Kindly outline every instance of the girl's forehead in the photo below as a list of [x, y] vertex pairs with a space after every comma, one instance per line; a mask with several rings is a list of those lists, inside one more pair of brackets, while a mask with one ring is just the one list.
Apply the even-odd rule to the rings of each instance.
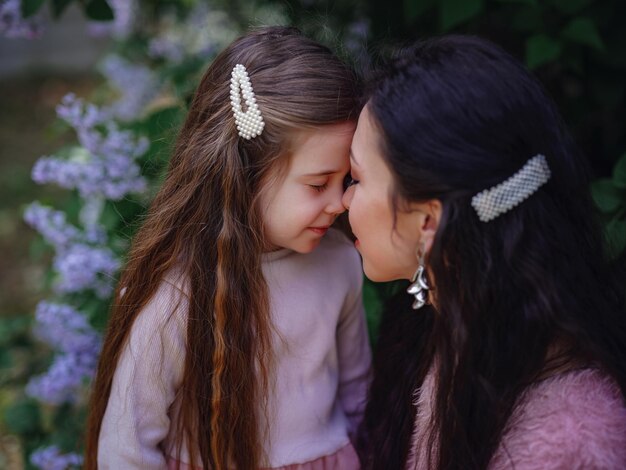
[[352, 122], [344, 122], [344, 123], [322, 126], [318, 128], [299, 131], [294, 141], [291, 153], [291, 170], [300, 174], [328, 174], [345, 171], [349, 165], [349, 151], [356, 125]]

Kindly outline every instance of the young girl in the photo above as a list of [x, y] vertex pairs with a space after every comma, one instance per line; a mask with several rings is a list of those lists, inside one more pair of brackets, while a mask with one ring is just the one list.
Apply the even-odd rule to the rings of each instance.
[[453, 470], [626, 469], [626, 319], [623, 282], [606, 259], [589, 192], [588, 170], [553, 104], [536, 79], [519, 62], [493, 44], [477, 38], [452, 36], [422, 41], [398, 57], [374, 89], [360, 117], [351, 150], [353, 184], [344, 197], [366, 275], [373, 280], [412, 279], [412, 283], [382, 320], [374, 363], [374, 377], [360, 438], [365, 469]]
[[348, 439], [361, 417], [369, 369], [369, 350], [361, 298], [362, 273], [358, 254], [344, 236], [330, 227], [342, 208], [343, 181], [349, 169], [348, 154], [358, 109], [355, 79], [351, 71], [326, 48], [305, 38], [292, 28], [264, 28], [238, 39], [216, 58], [201, 81], [172, 157], [168, 176], [136, 238], [120, 282], [93, 390], [87, 436], [86, 469], [237, 468], [358, 469], [358, 460]]

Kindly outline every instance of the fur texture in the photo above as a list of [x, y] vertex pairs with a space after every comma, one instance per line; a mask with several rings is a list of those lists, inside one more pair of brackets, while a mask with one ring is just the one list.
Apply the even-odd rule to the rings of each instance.
[[[612, 379], [600, 370], [588, 368], [569, 372], [543, 380], [529, 388], [519, 401], [507, 425], [501, 442], [489, 466], [489, 470], [582, 469], [626, 469], [626, 404], [618, 386]], [[431, 406], [434, 387], [432, 369], [426, 378], [417, 398], [418, 407], [423, 408], [417, 415], [413, 444], [406, 469], [427, 469], [428, 451], [429, 446], [424, 437]]]

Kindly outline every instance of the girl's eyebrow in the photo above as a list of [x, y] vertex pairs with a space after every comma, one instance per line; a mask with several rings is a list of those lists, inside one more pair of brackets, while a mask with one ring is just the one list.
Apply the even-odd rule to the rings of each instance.
[[322, 171], [308, 174], [302, 175], [305, 176], [328, 176], [339, 172], [339, 170], [325, 170], [327, 171]]

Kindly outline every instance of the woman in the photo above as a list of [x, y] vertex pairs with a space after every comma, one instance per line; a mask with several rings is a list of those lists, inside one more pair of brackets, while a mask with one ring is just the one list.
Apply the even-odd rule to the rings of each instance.
[[603, 255], [601, 233], [594, 219], [585, 163], [571, 141], [554, 106], [535, 78], [516, 60], [489, 42], [469, 37], [446, 37], [422, 42], [398, 58], [372, 92], [360, 118], [351, 149], [352, 184], [343, 196], [367, 276], [374, 281], [412, 279], [414, 283], [383, 319], [374, 365], [375, 375], [360, 439], [364, 469], [626, 468], [626, 328], [623, 288]]

